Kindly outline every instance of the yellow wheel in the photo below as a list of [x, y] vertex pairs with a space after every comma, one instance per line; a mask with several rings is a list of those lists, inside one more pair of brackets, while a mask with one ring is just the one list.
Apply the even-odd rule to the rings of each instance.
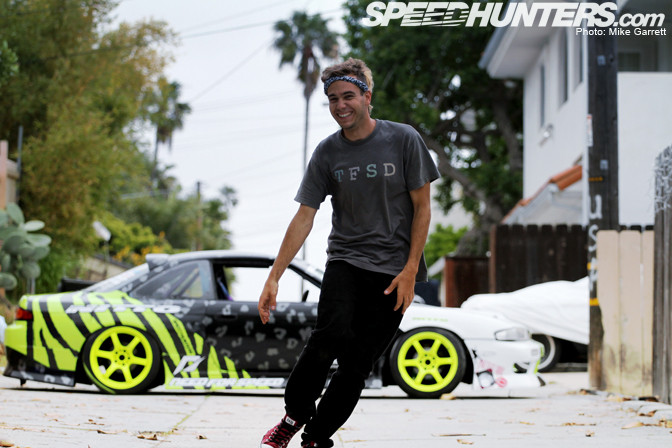
[[82, 361], [85, 372], [90, 380], [101, 390], [110, 393], [129, 394], [143, 392], [151, 386], [158, 373], [160, 364], [159, 351], [156, 343], [152, 338], [136, 328], [121, 326], [114, 326], [102, 330], [94, 334], [87, 342], [82, 353]]
[[416, 329], [399, 337], [395, 342], [390, 355], [391, 373], [396, 382], [409, 396], [417, 398], [436, 398], [455, 389], [462, 379], [467, 365], [467, 356], [460, 340], [453, 334], [447, 331], [439, 329]]

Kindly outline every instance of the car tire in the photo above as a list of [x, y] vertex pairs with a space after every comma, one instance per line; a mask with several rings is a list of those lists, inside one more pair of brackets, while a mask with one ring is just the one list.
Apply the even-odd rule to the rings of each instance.
[[114, 394], [130, 394], [144, 392], [153, 385], [160, 368], [160, 359], [158, 346], [154, 339], [139, 329], [123, 326], [113, 326], [101, 330], [93, 334], [87, 341], [82, 352], [82, 364], [87, 377], [102, 391]]
[[436, 398], [455, 389], [462, 380], [467, 366], [467, 355], [461, 340], [454, 334], [445, 330], [433, 328], [421, 328], [403, 334], [395, 340], [390, 354], [389, 363], [392, 376], [396, 384], [412, 398]]
[[559, 361], [562, 353], [562, 346], [561, 341], [551, 336], [543, 334], [533, 334], [532, 339], [542, 344], [544, 349], [543, 354], [538, 367], [538, 372], [547, 372], [553, 369]]

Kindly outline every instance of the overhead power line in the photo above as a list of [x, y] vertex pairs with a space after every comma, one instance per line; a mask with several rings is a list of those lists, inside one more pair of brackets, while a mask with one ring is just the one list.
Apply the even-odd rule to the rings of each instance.
[[[254, 28], [271, 25], [273, 25], [278, 22], [277, 18], [276, 20], [254, 23], [247, 24], [241, 25], [198, 33], [185, 35], [181, 35], [181, 39], [187, 39], [206, 36], [217, 34]], [[340, 8], [336, 9], [312, 14], [313, 16], [320, 15], [324, 16], [333, 14], [344, 11]]]
[[282, 0], [277, 2], [266, 5], [257, 5], [256, 3], [254, 8], [247, 11], [236, 14], [231, 15], [224, 18], [213, 20], [207, 22], [192, 26], [181, 31], [181, 33], [195, 29], [202, 29], [203, 27], [213, 25], [251, 15], [258, 14], [261, 9], [265, 11], [278, 6], [287, 4], [287, 0]]
[[212, 84], [190, 99], [189, 102], [193, 102], [200, 98], [220, 84], [250, 61], [253, 57], [257, 55], [260, 51], [269, 46], [271, 42], [267, 41], [258, 48], [251, 53], [237, 65], [230, 70]]

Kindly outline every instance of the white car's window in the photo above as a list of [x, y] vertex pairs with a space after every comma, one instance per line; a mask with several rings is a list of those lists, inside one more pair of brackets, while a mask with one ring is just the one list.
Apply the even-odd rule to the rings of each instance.
[[[270, 267], [235, 267], [226, 269], [232, 273], [226, 276], [232, 279], [229, 290], [232, 299], [240, 301], [258, 301], [264, 285], [270, 271]], [[300, 302], [302, 299], [302, 293], [307, 295], [307, 301], [317, 301], [319, 297], [319, 288], [307, 281], [303, 281], [302, 277], [291, 269], [287, 269], [280, 280], [278, 295], [276, 300], [287, 302]]]

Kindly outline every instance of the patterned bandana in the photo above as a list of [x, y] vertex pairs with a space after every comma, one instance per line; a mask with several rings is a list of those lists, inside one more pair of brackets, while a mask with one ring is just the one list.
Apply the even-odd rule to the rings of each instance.
[[340, 81], [344, 81], [352, 83], [358, 87], [364, 92], [368, 91], [369, 89], [366, 83], [365, 83], [360, 80], [350, 76], [334, 76], [327, 79], [324, 83], [324, 92], [326, 96], [329, 87], [333, 82]]

